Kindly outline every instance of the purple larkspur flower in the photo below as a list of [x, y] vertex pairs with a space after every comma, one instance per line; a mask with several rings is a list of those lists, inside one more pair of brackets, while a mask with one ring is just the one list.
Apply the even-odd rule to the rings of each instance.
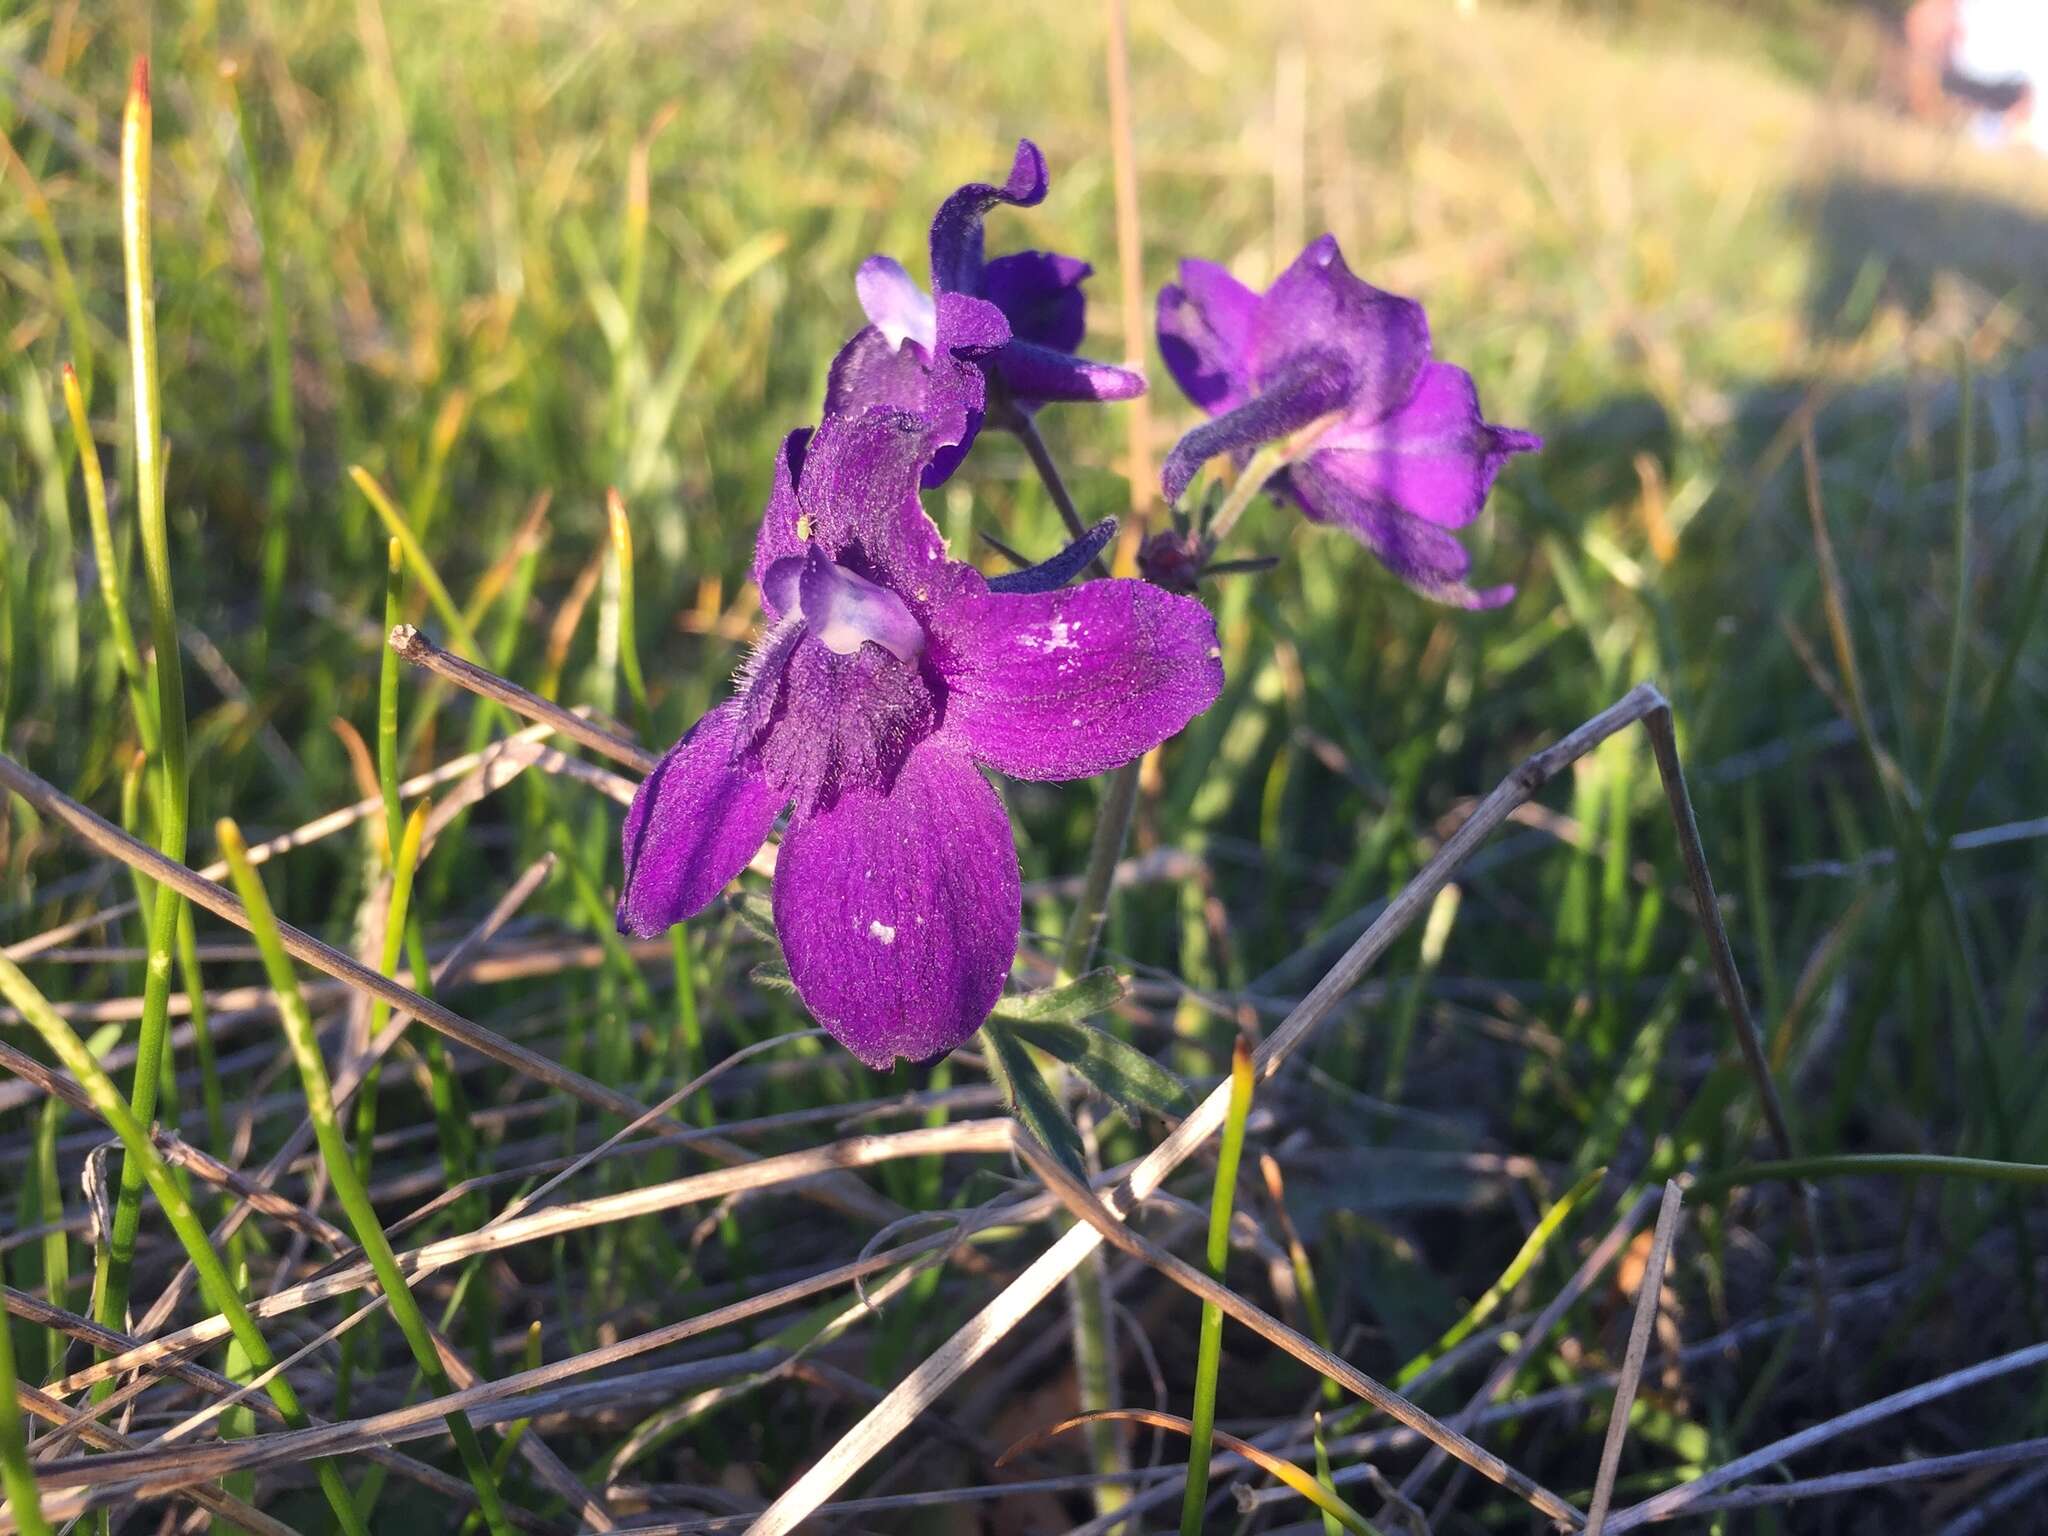
[[1073, 355], [1085, 332], [1085, 298], [1079, 285], [1093, 270], [1084, 260], [1051, 252], [1025, 251], [990, 259], [984, 257], [984, 219], [999, 204], [1031, 208], [1044, 200], [1050, 183], [1044, 156], [1030, 140], [1020, 140], [1008, 179], [1001, 187], [976, 182], [961, 186], [942, 203], [930, 228], [931, 293], [921, 288], [900, 263], [885, 255], [870, 256], [859, 268], [854, 286], [869, 324], [844, 346], [831, 367], [824, 408], [828, 418], [878, 406], [918, 412], [933, 422], [939, 446], [924, 474], [927, 488], [945, 481], [964, 457], [984, 419], [991, 375], [1010, 405], [1028, 412], [1053, 401], [1119, 401], [1144, 393], [1142, 375]]
[[1169, 504], [1177, 503], [1204, 460], [1224, 452], [1239, 457], [1330, 416], [1336, 420], [1270, 484], [1312, 520], [1346, 528], [1403, 582], [1434, 600], [1474, 608], [1496, 607], [1514, 595], [1510, 585], [1475, 590], [1466, 583], [1470, 555], [1451, 532], [1475, 520], [1506, 459], [1542, 446], [1537, 436], [1483, 420], [1473, 379], [1463, 368], [1432, 360], [1427, 319], [1419, 303], [1377, 289], [1350, 272], [1333, 236], [1313, 242], [1262, 296], [1213, 263], [1189, 259], [1158, 297], [1157, 332], [1165, 362], [1186, 395], [1214, 419], [1185, 434], [1166, 458], [1161, 481]]
[[1032, 781], [1086, 778], [1126, 763], [1174, 735], [1214, 700], [1223, 680], [1213, 619], [1200, 604], [1132, 579], [1063, 585], [1086, 554], [990, 580], [950, 555], [916, 494], [934, 445], [923, 417], [876, 409], [786, 439], [753, 563], [768, 629], [741, 671], [734, 697], [705, 715], [642, 783], [625, 821], [621, 931], [651, 936], [703, 909], [749, 862], [786, 806], [791, 814], [777, 857], [772, 906], [792, 977], [807, 1008], [868, 1066], [936, 1059], [975, 1033], [1002, 991], [1021, 933], [1019, 866], [1007, 814], [983, 767]]

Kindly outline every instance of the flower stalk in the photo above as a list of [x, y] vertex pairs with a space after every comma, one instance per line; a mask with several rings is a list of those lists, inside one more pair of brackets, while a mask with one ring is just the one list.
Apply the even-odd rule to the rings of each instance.
[[[155, 660], [159, 795], [158, 848], [172, 862], [184, 863], [188, 838], [188, 758], [181, 660], [172, 585], [164, 497], [158, 364], [149, 230], [152, 116], [148, 59], [137, 59], [123, 117], [121, 180], [124, 259], [135, 422], [136, 502]], [[158, 890], [150, 907], [145, 984], [129, 1110], [144, 1127], [155, 1117], [166, 1044], [178, 914], [183, 899], [167, 888]], [[120, 1328], [125, 1317], [145, 1174], [132, 1155], [124, 1158], [110, 1237], [98, 1268], [96, 1318], [104, 1326]], [[95, 1401], [112, 1388], [104, 1382]]]

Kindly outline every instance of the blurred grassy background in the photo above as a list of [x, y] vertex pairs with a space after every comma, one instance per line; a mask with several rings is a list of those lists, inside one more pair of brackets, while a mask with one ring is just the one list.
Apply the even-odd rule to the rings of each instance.
[[[1258, 284], [1325, 228], [1364, 276], [1427, 303], [1442, 355], [1473, 369], [1491, 418], [1545, 433], [1547, 452], [1510, 469], [1477, 531], [1479, 577], [1520, 583], [1513, 606], [1481, 617], [1426, 609], [1349, 544], [1268, 508], [1246, 524], [1279, 571], [1217, 593], [1232, 681], [1221, 705], [1167, 753], [1139, 837], [1197, 856], [1201, 878], [1124, 898], [1109, 947], [1157, 987], [1126, 1022], [1197, 1077], [1219, 1071], [1233, 1021], [1276, 1017], [1423, 858], [1471, 794], [1645, 677], [1671, 694], [1718, 883], [1807, 1150], [1930, 1150], [2048, 1160], [2039, 838], [1954, 853], [1939, 897], [1905, 901], [1890, 846], [2041, 817], [2048, 661], [2025, 580], [2040, 545], [2048, 167], [1982, 156], [1886, 111], [1877, 23], [1834, 8], [1532, 7], [1132, 0], [1132, 67], [1148, 297], [1182, 254], [1221, 260]], [[0, 120], [14, 148], [0, 211], [0, 741], [41, 774], [112, 814], [133, 744], [97, 600], [56, 366], [79, 358], [112, 479], [129, 479], [114, 148], [128, 58], [155, 57], [159, 298], [177, 581], [196, 724], [195, 822], [283, 828], [357, 793], [337, 715], [368, 734], [374, 714], [385, 535], [345, 470], [360, 463], [392, 489], [460, 603], [505, 561], [477, 627], [493, 667], [571, 701], [623, 707], [599, 613], [556, 627], [604, 549], [604, 488], [624, 493], [638, 541], [638, 635], [664, 740], [719, 696], [745, 645], [745, 564], [778, 438], [813, 417], [831, 354], [858, 321], [851, 272], [876, 249], [921, 269], [925, 224], [945, 190], [1001, 171], [1019, 134], [1041, 142], [1055, 177], [1044, 208], [995, 217], [991, 249], [1041, 245], [1093, 258], [1092, 350], [1122, 354], [1099, 13], [862, 0], [829, 7], [352, 0], [164, 6], [17, 1], [0, 22]], [[1474, 872], [1439, 946], [1410, 941], [1274, 1102], [1309, 1142], [1289, 1189], [1365, 1369], [1405, 1360], [1494, 1278], [1564, 1173], [1607, 1164], [1633, 1182], [1756, 1153], [1748, 1098], [1682, 908], [1670, 829], [1640, 740], [1604, 748]], [[1888, 1388], [2041, 1336], [2025, 1213], [1974, 1186], [1837, 1185], [1823, 1208], [1842, 1283], [1903, 1274], [1913, 1283], [1842, 1320], [1867, 1349], [1835, 1374], [1723, 1361], [1660, 1396], [1630, 1475], [1651, 1482]], [[532, 788], [482, 812], [427, 867], [432, 931], [458, 932], [538, 850], [565, 855], [532, 933], [601, 931], [616, 823], [563, 791]], [[587, 1070], [640, 1083], [672, 1067], [662, 972], [594, 974], [468, 997], [471, 1012], [524, 1021]], [[1766, 1191], [1709, 1211], [1673, 1285], [1691, 1338], [1799, 1296], [1784, 1198]], [[687, 1297], [712, 1274], [638, 1233], [555, 1255], [579, 1302], [548, 1322], [572, 1343], [613, 1313]], [[1043, 552], [1059, 526], [1019, 451], [993, 438], [930, 506], [963, 551], [980, 528]], [[771, 1412], [718, 1421], [662, 1472], [775, 1486], [829, 1434], [788, 1387]], [[0, 935], [12, 940], [86, 908], [78, 858], [15, 803], [0, 818]], [[1861, 743], [1843, 711], [1797, 449], [1809, 426], [1875, 741]], [[276, 867], [284, 915], [346, 943], [360, 893], [361, 848], [337, 840]], [[744, 936], [699, 933], [711, 1054], [795, 1022], [747, 984]], [[1052, 411], [1047, 432], [1087, 515], [1126, 509], [1118, 413]], [[1078, 869], [1093, 799], [1083, 789], [1012, 785], [1030, 877]], [[721, 1116], [866, 1096], [875, 1083], [829, 1057], [799, 1080], [738, 1078]], [[1949, 1450], [2015, 1433], [2040, 1407], [2024, 1385], [1989, 1391], [1904, 1446]], [[884, 1383], [964, 1313], [966, 1288], [887, 1326], [858, 1368]], [[1596, 1433], [1521, 1441], [1533, 1470], [1568, 1491], [1591, 1479]], [[37, 982], [71, 1002], [135, 991], [132, 967], [49, 962]], [[412, 734], [410, 767], [448, 756], [491, 728], [454, 702]], [[1155, 453], [1192, 420], [1149, 349]], [[1291, 1372], [1233, 1356], [1246, 1404], [1289, 1400]], [[1961, 582], [1952, 520], [1966, 445], [1975, 473]], [[1948, 686], [1956, 594], [1965, 596], [1959, 690]], [[428, 1119], [397, 1085], [387, 1129]], [[1616, 1346], [1590, 1318], [1580, 1366]], [[7, 1149], [31, 1134], [20, 1110], [0, 1111]], [[1535, 1160], [1529, 1177], [1481, 1161], [1504, 1151]]]

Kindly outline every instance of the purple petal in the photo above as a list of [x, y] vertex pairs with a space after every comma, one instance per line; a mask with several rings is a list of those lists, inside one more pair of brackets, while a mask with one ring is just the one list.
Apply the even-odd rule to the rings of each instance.
[[1279, 483], [1312, 521], [1340, 525], [1360, 540], [1391, 573], [1422, 595], [1452, 606], [1479, 609], [1501, 606], [1515, 595], [1511, 585], [1474, 589], [1465, 582], [1471, 556], [1455, 537], [1380, 496], [1362, 495], [1331, 470], [1329, 461], [1342, 456], [1340, 452], [1316, 452], [1291, 465]]
[[825, 416], [854, 416], [873, 408], [907, 411], [922, 411], [930, 385], [931, 355], [916, 341], [898, 347], [876, 326], [870, 325], [855, 334], [833, 359], [829, 369], [823, 409]]
[[983, 263], [983, 219], [998, 203], [1021, 207], [1035, 206], [1045, 198], [1049, 183], [1044, 157], [1032, 141], [1020, 139], [1007, 182], [1001, 187], [977, 183], [962, 185], [941, 204], [930, 230], [930, 263], [934, 292], [978, 293]]
[[1143, 376], [1124, 369], [1022, 341], [1013, 341], [994, 355], [993, 367], [1013, 400], [1025, 406], [1065, 401], [1104, 402], [1134, 398], [1146, 391]]
[[1170, 372], [1190, 400], [1213, 416], [1234, 409], [1249, 399], [1252, 335], [1259, 298], [1219, 265], [1189, 258], [1180, 264], [1180, 283], [1164, 285], [1158, 297], [1156, 326], [1160, 350]]
[[900, 348], [906, 339], [916, 341], [928, 355], [936, 349], [936, 311], [932, 297], [917, 285], [900, 263], [885, 255], [872, 255], [863, 262], [855, 275], [856, 294], [869, 321], [892, 347]]
[[931, 369], [923, 407], [932, 441], [938, 445], [921, 479], [927, 489], [946, 481], [969, 451], [985, 416], [988, 383], [982, 366], [1011, 339], [1007, 323], [995, 305], [963, 293], [940, 292], [936, 299], [940, 350], [937, 361]]
[[[932, 455], [932, 424], [921, 414], [872, 409], [855, 417], [828, 418], [804, 449], [796, 498], [803, 523], [791, 527], [789, 543], [777, 556], [806, 553], [804, 533], [829, 559], [893, 590], [916, 613], [947, 568], [944, 540], [923, 509], [917, 493], [921, 473]], [[758, 545], [755, 581], [760, 585], [766, 574]]]
[[1321, 469], [1361, 497], [1381, 501], [1445, 528], [1463, 527], [1477, 516], [1501, 467], [1513, 453], [1535, 450], [1542, 440], [1530, 434], [1492, 426], [1482, 419], [1474, 380], [1464, 369], [1434, 362], [1422, 370], [1413, 399], [1393, 414], [1373, 421], [1348, 418], [1319, 441]]
[[739, 709], [729, 702], [701, 718], [642, 782], [629, 809], [623, 828], [624, 884], [616, 915], [620, 931], [639, 937], [653, 937], [704, 908], [746, 865], [765, 840], [786, 799], [755, 773], [734, 763]]
[[1172, 736], [1215, 700], [1223, 680], [1214, 620], [1203, 605], [1136, 580], [1116, 579], [1032, 594], [996, 593], [977, 583], [932, 616], [930, 659], [949, 687], [944, 733], [959, 737], [976, 758], [1012, 776], [1042, 781], [1088, 777], [1126, 763]]
[[1367, 417], [1385, 416], [1410, 399], [1420, 370], [1429, 358], [1430, 340], [1426, 316], [1420, 304], [1376, 289], [1350, 273], [1333, 237], [1326, 235], [1309, 246], [1260, 299], [1252, 334], [1251, 373], [1260, 390], [1293, 373], [1303, 355], [1338, 358], [1350, 375], [1347, 407]]
[[851, 791], [876, 792], [893, 780], [908, 753], [932, 733], [938, 719], [932, 692], [918, 667], [900, 660], [878, 646], [863, 645], [852, 654], [839, 654], [810, 640], [807, 630], [791, 643], [777, 649], [778, 629], [763, 645], [760, 663], [748, 669], [745, 719], [752, 734], [746, 742], [765, 779], [791, 800], [797, 820]]
[[1085, 332], [1086, 301], [1079, 284], [1092, 273], [1092, 266], [1079, 259], [1051, 252], [1025, 251], [987, 261], [980, 272], [979, 295], [1001, 308], [1015, 337], [1057, 351], [1071, 353], [1079, 346]]
[[758, 533], [750, 579], [762, 590], [763, 608], [771, 625], [781, 617], [784, 605], [766, 590], [766, 573], [779, 560], [804, 554], [807, 539], [798, 532], [803, 513], [797, 489], [814, 429], [804, 428], [789, 432], [776, 454], [774, 482]]
[[1340, 361], [1326, 354], [1310, 352], [1298, 357], [1290, 371], [1273, 379], [1250, 401], [1191, 430], [1178, 441], [1162, 465], [1162, 486], [1168, 505], [1177, 504], [1202, 464], [1219, 453], [1239, 455], [1298, 430], [1343, 406], [1350, 392], [1351, 373]]
[[1115, 537], [1118, 527], [1116, 518], [1102, 519], [1061, 551], [1043, 562], [988, 579], [987, 585], [991, 592], [1031, 593], [1049, 591], [1065, 586], [1085, 569]]
[[809, 1010], [854, 1056], [872, 1068], [886, 1069], [899, 1057], [926, 1063], [959, 1046], [979, 1028], [1000, 994], [1015, 955], [1021, 917], [1018, 863], [1007, 816], [994, 790], [959, 749], [940, 736], [913, 749], [888, 789], [845, 792], [830, 809], [796, 822], [781, 845], [773, 895], [776, 923], [797, 989]]

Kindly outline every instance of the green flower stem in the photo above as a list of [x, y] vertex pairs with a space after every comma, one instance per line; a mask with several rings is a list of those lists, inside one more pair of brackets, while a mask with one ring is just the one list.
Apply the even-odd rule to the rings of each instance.
[[[447, 1395], [454, 1390], [428, 1327], [381, 1226], [340, 1125], [325, 1065], [266, 891], [249, 860], [246, 845], [234, 821], [223, 819], [217, 826], [217, 839], [247, 913], [271, 984], [278, 996], [280, 1018], [303, 1084], [316, 1137], [333, 1189], [390, 1305], [390, 1309], [434, 1395]], [[459, 1411], [447, 1415], [448, 1425], [493, 1536], [510, 1536], [511, 1528], [486, 1453], [466, 1414]], [[421, 816], [416, 810], [401, 846], [416, 854]], [[400, 926], [397, 891], [393, 892], [393, 931]]]
[[[1184, 1491], [1181, 1525], [1182, 1536], [1201, 1536], [1203, 1509], [1207, 1499], [1219, 1377], [1223, 1313], [1214, 1303], [1205, 1301], [1202, 1309], [1190, 1436], [1188, 1475]], [[1240, 1164], [1253, 1088], [1253, 1065], [1249, 1046], [1241, 1035], [1234, 1049], [1226, 1121], [1222, 1130], [1211, 1208], [1206, 1258], [1211, 1275], [1221, 1282], [1227, 1265], [1236, 1180]]]
[[1220, 548], [1266, 483], [1295, 457], [1296, 450], [1288, 439], [1266, 445], [1256, 453], [1236, 480], [1206, 532], [1205, 541], [1210, 549]]
[[[271, 1371], [277, 1362], [191, 1204], [152, 1143], [144, 1123], [138, 1119], [82, 1041], [15, 964], [0, 953], [0, 991], [87, 1094], [93, 1108], [123, 1142], [126, 1166], [137, 1167], [198, 1273], [207, 1305], [223, 1315], [235, 1340], [257, 1374]], [[332, 1458], [314, 1462], [321, 1488], [347, 1536], [368, 1536]], [[303, 1429], [311, 1425], [286, 1375], [280, 1371], [267, 1382], [266, 1391], [290, 1428]]]
[[[155, 660], [159, 754], [159, 849], [171, 862], [185, 862], [188, 828], [188, 761], [181, 658], [172, 589], [163, 479], [158, 365], [149, 230], [152, 113], [147, 58], [137, 61], [123, 119], [121, 182], [125, 269], [135, 422], [136, 500]], [[146, 1126], [155, 1114], [168, 1032], [168, 1006], [174, 968], [173, 952], [181, 897], [165, 888], [155, 894], [148, 923], [146, 972], [130, 1106], [136, 1122]], [[99, 1267], [98, 1322], [117, 1329], [125, 1319], [144, 1177], [132, 1154], [124, 1159], [110, 1237]], [[110, 1382], [95, 1391], [95, 1401], [111, 1390]]]
[[1142, 758], [1115, 769], [1103, 793], [1080, 898], [1070, 919], [1059, 962], [1059, 981], [1063, 983], [1083, 975], [1090, 967], [1107, 913], [1116, 867], [1121, 857], [1137, 801]]

